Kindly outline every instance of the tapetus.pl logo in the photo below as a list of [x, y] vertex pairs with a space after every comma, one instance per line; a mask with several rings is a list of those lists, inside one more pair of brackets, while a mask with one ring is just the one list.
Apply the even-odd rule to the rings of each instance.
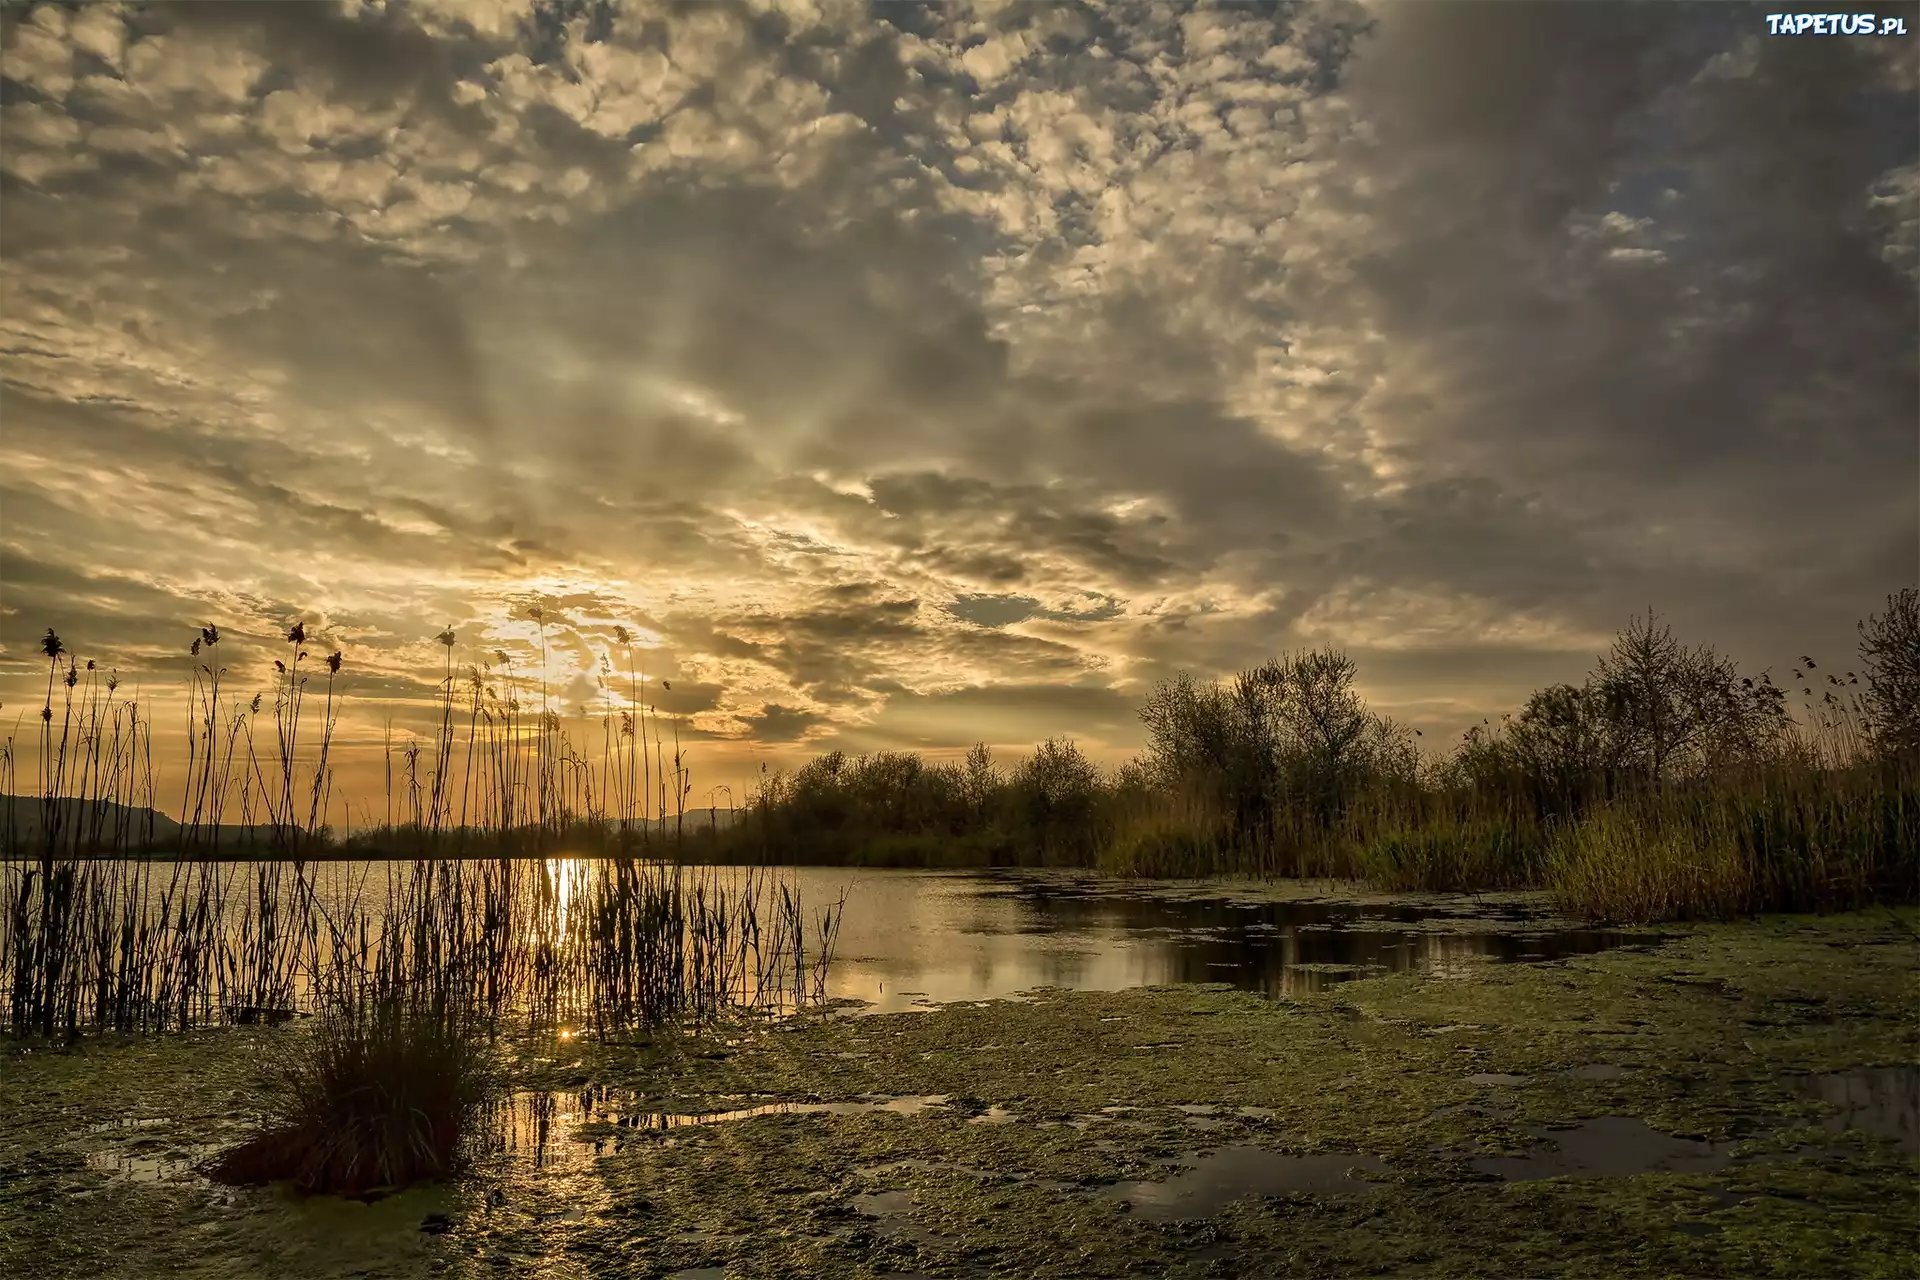
[[1847, 14], [1776, 13], [1764, 15], [1771, 35], [1812, 35], [1901, 36], [1907, 34], [1907, 24], [1905, 18], [1865, 13]]

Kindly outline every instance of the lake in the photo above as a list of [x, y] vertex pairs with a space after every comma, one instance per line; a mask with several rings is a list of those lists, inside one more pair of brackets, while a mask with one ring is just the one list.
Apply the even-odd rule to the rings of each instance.
[[1176, 983], [1222, 983], [1271, 995], [1315, 990], [1356, 977], [1413, 969], [1445, 975], [1482, 961], [1546, 960], [1651, 939], [1649, 935], [1582, 927], [1554, 915], [1544, 895], [1501, 895], [1492, 899], [1458, 895], [1355, 895], [1352, 886], [1234, 882], [1121, 882], [1064, 874], [800, 868], [786, 870], [811, 904], [846, 896], [846, 906], [827, 988], [832, 997], [866, 1002], [860, 1012], [893, 1012], [1009, 996], [1041, 986], [1104, 991]]

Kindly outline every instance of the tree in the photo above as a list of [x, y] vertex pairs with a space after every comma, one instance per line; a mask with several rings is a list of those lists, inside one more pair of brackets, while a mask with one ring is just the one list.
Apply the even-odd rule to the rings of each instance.
[[1323, 829], [1337, 822], [1357, 788], [1375, 777], [1412, 778], [1419, 762], [1409, 730], [1370, 713], [1354, 687], [1356, 665], [1343, 653], [1326, 648], [1287, 655], [1240, 674], [1230, 684], [1197, 682], [1185, 673], [1156, 686], [1140, 715], [1149, 732], [1146, 759], [1149, 777], [1161, 788], [1195, 790], [1224, 808], [1236, 842], [1258, 844], [1272, 839], [1277, 808], [1295, 804]]
[[1876, 745], [1889, 753], [1920, 753], [1920, 590], [1910, 587], [1888, 596], [1886, 610], [1859, 623], [1859, 653], [1867, 678], [1867, 694], [1863, 700], [1868, 728]]
[[1171, 792], [1197, 792], [1202, 799], [1218, 804], [1228, 816], [1231, 838], [1238, 843], [1258, 843], [1271, 833], [1274, 809], [1279, 800], [1280, 725], [1276, 707], [1277, 686], [1262, 679], [1257, 671], [1240, 675], [1231, 689], [1214, 682], [1200, 683], [1186, 672], [1156, 685], [1139, 715], [1148, 732], [1145, 769], [1155, 788]]
[[1742, 680], [1734, 664], [1707, 645], [1687, 649], [1651, 611], [1623, 628], [1589, 680], [1586, 696], [1595, 700], [1604, 729], [1603, 759], [1656, 784], [1686, 773], [1751, 760], [1775, 746], [1789, 728], [1782, 693], [1764, 674], [1759, 681]]
[[1090, 856], [1098, 848], [1097, 809], [1100, 793], [1099, 769], [1069, 740], [1048, 740], [1040, 744], [1016, 769], [1009, 785], [1017, 815], [1039, 846], [1047, 862], [1062, 856], [1072, 859]]
[[984, 742], [978, 742], [970, 749], [966, 757], [963, 770], [962, 791], [970, 821], [976, 829], [986, 827], [1001, 785], [1001, 780], [993, 763], [990, 750]]

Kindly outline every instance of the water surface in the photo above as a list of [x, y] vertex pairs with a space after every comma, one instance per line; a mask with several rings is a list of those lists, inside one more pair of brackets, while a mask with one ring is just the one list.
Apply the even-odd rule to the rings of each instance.
[[864, 1001], [866, 1012], [892, 1012], [962, 1001], [1002, 998], [1041, 986], [1107, 991], [1146, 985], [1216, 982], [1271, 995], [1301, 992], [1368, 975], [1415, 970], [1447, 975], [1478, 962], [1544, 961], [1650, 939], [1645, 935], [1581, 927], [1552, 915], [1544, 897], [1507, 896], [1492, 902], [1464, 895], [1393, 899], [1287, 897], [1260, 886], [1214, 882], [1157, 885], [1030, 874], [802, 869], [794, 873], [811, 901], [846, 894], [846, 908], [828, 989], [834, 997]]

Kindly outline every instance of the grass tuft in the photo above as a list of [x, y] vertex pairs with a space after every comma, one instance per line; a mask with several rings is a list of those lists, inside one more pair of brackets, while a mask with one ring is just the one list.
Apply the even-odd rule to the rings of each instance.
[[261, 1133], [220, 1155], [207, 1170], [216, 1181], [240, 1185], [288, 1181], [304, 1192], [358, 1195], [449, 1176], [456, 1170], [465, 1138], [498, 1091], [499, 1066], [477, 1012], [439, 999], [420, 1001], [394, 990], [369, 985], [335, 994], [320, 1017], [285, 1047], [274, 1075], [271, 1113]]

